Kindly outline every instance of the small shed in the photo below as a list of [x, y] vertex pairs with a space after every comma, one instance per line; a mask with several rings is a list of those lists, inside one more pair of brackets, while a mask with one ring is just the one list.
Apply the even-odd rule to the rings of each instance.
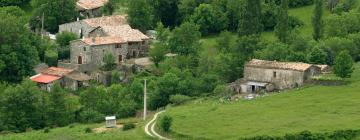
[[106, 124], [106, 128], [112, 128], [116, 127], [116, 116], [107, 116], [106, 118], [105, 116]]

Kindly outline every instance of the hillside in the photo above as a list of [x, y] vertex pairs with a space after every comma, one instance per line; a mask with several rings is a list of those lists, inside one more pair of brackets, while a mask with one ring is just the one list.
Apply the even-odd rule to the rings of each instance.
[[173, 132], [183, 137], [195, 139], [203, 138], [208, 139], [235, 139], [241, 137], [250, 137], [260, 135], [281, 136], [287, 133], [296, 133], [307, 130], [313, 132], [327, 132], [336, 130], [351, 129], [360, 129], [360, 112], [358, 108], [360, 104], [359, 100], [360, 96], [360, 65], [358, 64], [352, 78], [348, 80], [351, 84], [340, 86], [310, 86], [298, 89], [291, 90], [250, 101], [242, 100], [235, 102], [221, 103], [217, 100], [199, 100], [183, 106], [169, 108], [167, 114], [174, 118], [174, 124], [172, 128]]

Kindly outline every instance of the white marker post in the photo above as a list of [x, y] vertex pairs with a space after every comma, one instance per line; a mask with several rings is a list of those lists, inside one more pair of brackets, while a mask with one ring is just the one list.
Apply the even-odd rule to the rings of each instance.
[[147, 90], [146, 85], [147, 87], [146, 83], [146, 79], [144, 79], [144, 107], [143, 120], [146, 120], [147, 106], [147, 96], [146, 93], [147, 95]]

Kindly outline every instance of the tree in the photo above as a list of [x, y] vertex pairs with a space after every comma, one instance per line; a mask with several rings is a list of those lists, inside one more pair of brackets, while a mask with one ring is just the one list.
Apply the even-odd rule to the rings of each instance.
[[32, 75], [33, 70], [31, 69], [39, 62], [38, 53], [35, 47], [31, 46], [31, 41], [30, 39], [32, 35], [28, 29], [24, 26], [25, 22], [21, 17], [16, 17], [12, 15], [8, 14], [4, 12], [0, 12], [0, 55], [0, 81], [17, 82], [21, 81], [24, 76]]
[[66, 59], [70, 58], [70, 41], [72, 41], [78, 39], [77, 35], [71, 32], [63, 31], [65, 32], [62, 32], [56, 35], [56, 42], [59, 46], [58, 50], [59, 58], [60, 59]]
[[172, 35], [169, 40], [169, 47], [172, 52], [177, 53], [181, 55], [194, 55], [198, 54], [199, 46], [199, 40], [201, 36], [201, 34], [199, 31], [199, 27], [193, 23], [189, 22], [184, 22], [180, 27], [176, 27], [173, 31]]
[[172, 126], [172, 121], [173, 121], [172, 117], [168, 116], [163, 116], [160, 120], [160, 128], [165, 132], [169, 132], [170, 130], [171, 124]]
[[50, 66], [57, 66], [58, 59], [58, 55], [57, 51], [55, 51], [50, 49], [45, 51], [45, 55], [44, 62]]
[[275, 28], [275, 33], [278, 38], [281, 42], [287, 42], [287, 37], [289, 33], [289, 25], [288, 8], [288, 0], [281, 0], [281, 4], [278, 16], [278, 20], [277, 24]]
[[154, 19], [153, 10], [151, 6], [150, 5], [149, 0], [131, 0], [130, 2], [129, 0], [129, 5], [127, 13], [129, 18], [128, 21], [130, 25], [134, 28], [136, 28], [144, 32], [144, 31], [148, 30], [152, 28], [154, 23]]
[[101, 8], [101, 12], [106, 15], [112, 15], [116, 7], [115, 6], [115, 1], [114, 0], [110, 0]]
[[200, 31], [202, 32], [202, 35], [208, 35], [212, 33], [217, 33], [225, 29], [227, 29], [228, 21], [228, 20], [225, 13], [221, 12], [220, 10], [214, 9], [212, 5], [208, 4], [200, 4], [199, 7], [196, 8], [192, 16], [191, 15], [191, 20], [200, 27]]
[[50, 0], [52, 1], [40, 2], [41, 6], [37, 7], [33, 7], [36, 8], [30, 20], [30, 25], [32, 29], [39, 29], [41, 28], [42, 18], [44, 14], [44, 29], [52, 33], [56, 33], [58, 30], [58, 26], [61, 24], [67, 23], [73, 21], [79, 16], [78, 13], [75, 8], [76, 4], [75, 0]]
[[339, 77], [344, 78], [350, 78], [354, 68], [353, 67], [353, 60], [349, 54], [348, 51], [341, 51], [338, 56], [337, 56], [335, 60], [335, 64], [333, 68], [334, 73]]
[[239, 33], [241, 36], [250, 35], [260, 35], [263, 30], [263, 26], [261, 23], [261, 1], [259, 0], [246, 0], [245, 8], [244, 9], [241, 13], [239, 27]]
[[312, 48], [307, 57], [308, 62], [312, 64], [326, 64], [327, 57], [328, 57], [326, 52], [319, 47], [315, 46], [316, 47]]
[[178, 14], [178, 5], [180, 0], [152, 0], [152, 4], [154, 11], [154, 15], [157, 22], [159, 21], [163, 23], [165, 26], [166, 27], [174, 27], [178, 24], [180, 20]]
[[166, 51], [167, 51], [165, 47], [157, 43], [155, 43], [153, 48], [151, 48], [149, 53], [151, 60], [152, 61], [154, 62], [156, 67], [158, 67], [160, 62], [164, 60], [165, 58]]
[[178, 6], [178, 11], [181, 18], [181, 20], [182, 22], [189, 21], [191, 16], [194, 12], [195, 8], [199, 6], [202, 2], [202, 0], [201, 1], [195, 0], [180, 0]]
[[114, 56], [110, 53], [106, 53], [104, 56], [103, 60], [104, 66], [103, 64], [103, 69], [106, 71], [110, 71], [114, 69], [115, 69], [116, 64], [115, 61]]
[[23, 5], [29, 2], [31, 0], [0, 0], [0, 7], [9, 6], [18, 6]]
[[168, 29], [170, 28], [165, 28], [163, 24], [160, 22], [158, 22], [157, 26], [155, 30], [156, 30], [156, 39], [161, 45], [166, 46], [168, 45], [169, 38], [171, 34], [170, 30]]
[[315, 0], [315, 5], [314, 14], [312, 18], [313, 32], [313, 37], [315, 40], [319, 40], [322, 37], [323, 33], [323, 23], [322, 19], [323, 13], [323, 0]]
[[155, 94], [150, 94], [150, 108], [152, 109], [156, 109], [160, 107], [162, 107], [168, 104], [169, 102], [170, 95], [173, 95], [177, 93], [178, 92], [177, 87], [178, 87], [178, 83], [180, 79], [178, 76], [173, 73], [165, 73], [164, 76], [160, 77], [157, 81], [157, 87], [154, 93]]

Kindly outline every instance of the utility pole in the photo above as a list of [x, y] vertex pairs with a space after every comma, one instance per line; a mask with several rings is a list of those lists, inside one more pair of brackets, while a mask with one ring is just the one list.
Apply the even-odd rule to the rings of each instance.
[[147, 82], [146, 84], [146, 79], [144, 79], [144, 107], [143, 120], [146, 120], [147, 108], [147, 86], [146, 88], [147, 84], [146, 86]]
[[41, 30], [41, 39], [43, 39], [43, 35], [44, 23], [44, 11], [42, 14], [41, 23], [41, 27], [42, 25]]

